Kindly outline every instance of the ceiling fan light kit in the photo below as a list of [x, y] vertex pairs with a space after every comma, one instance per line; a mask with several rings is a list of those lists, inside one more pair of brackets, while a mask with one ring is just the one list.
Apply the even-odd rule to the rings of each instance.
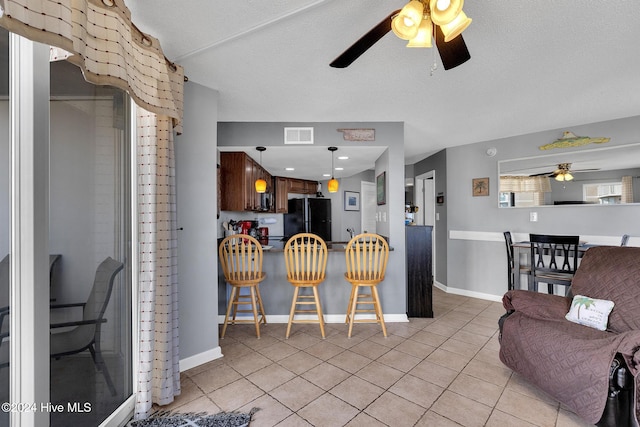
[[464, 0], [411, 0], [401, 9], [393, 12], [358, 40], [333, 61], [329, 65], [335, 68], [346, 68], [391, 30], [401, 39], [410, 41], [406, 47], [420, 47], [429, 48], [433, 46], [434, 39], [445, 70], [457, 67], [470, 59], [470, 55], [461, 34], [473, 21], [462, 11]]
[[[431, 47], [431, 40], [427, 46], [424, 41], [428, 27], [429, 38], [431, 39], [433, 33], [432, 27], [434, 24], [440, 26], [444, 35], [444, 41], [449, 42], [461, 34], [470, 24], [472, 20], [468, 18], [462, 9], [464, 2], [463, 0], [424, 0], [422, 1], [412, 0], [401, 9], [400, 13], [393, 18], [392, 23], [392, 30], [400, 39], [410, 40], [408, 47]], [[412, 44], [413, 38], [420, 38], [422, 42], [418, 40]]]
[[558, 165], [558, 169], [553, 173], [555, 180], [560, 181], [570, 181], [574, 178], [570, 170], [571, 164], [569, 163], [562, 163]]
[[432, 47], [432, 23], [430, 17], [426, 16], [422, 21], [419, 26], [418, 30], [417, 35], [409, 40], [407, 47], [415, 47], [428, 48]]
[[448, 42], [452, 40], [462, 33], [470, 24], [473, 21], [467, 17], [463, 10], [454, 19], [454, 20], [447, 24], [443, 24], [441, 27], [445, 38], [445, 42]]
[[398, 37], [405, 40], [409, 40], [417, 36], [420, 24], [423, 19], [423, 15], [424, 7], [421, 1], [412, 0], [402, 8], [401, 12], [392, 20], [392, 30]]
[[462, 11], [464, 0], [431, 0], [429, 3], [429, 8], [431, 13], [432, 21], [437, 25], [445, 25], [453, 21]]

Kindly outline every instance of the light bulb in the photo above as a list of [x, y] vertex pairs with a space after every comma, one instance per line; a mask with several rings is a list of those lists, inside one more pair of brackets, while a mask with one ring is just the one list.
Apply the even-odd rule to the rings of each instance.
[[436, 6], [438, 10], [446, 10], [450, 5], [450, 0], [437, 0]]

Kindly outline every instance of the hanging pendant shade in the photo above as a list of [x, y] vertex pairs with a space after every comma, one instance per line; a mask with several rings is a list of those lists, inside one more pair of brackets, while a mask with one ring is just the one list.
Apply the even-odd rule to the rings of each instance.
[[[255, 189], [257, 193], [266, 193], [267, 183], [264, 179], [260, 178], [257, 178], [254, 184], [255, 188]], [[260, 165], [262, 168], [262, 151], [266, 151], [266, 147], [260, 146], [255, 148], [260, 152]]]
[[328, 188], [329, 193], [335, 193], [338, 191], [339, 187], [339, 183], [337, 179], [333, 178], [331, 178], [328, 182], [327, 186]]
[[327, 186], [329, 193], [335, 193], [337, 192], [339, 188], [339, 184], [338, 180], [334, 178], [333, 174], [334, 168], [334, 161], [333, 154], [336, 150], [337, 152], [337, 147], [328, 147], [328, 149], [332, 154], [331, 153], [332, 159], [332, 176], [330, 180], [328, 182]]
[[266, 192], [267, 182], [263, 179], [260, 178], [255, 181], [255, 189], [257, 193], [264, 193]]

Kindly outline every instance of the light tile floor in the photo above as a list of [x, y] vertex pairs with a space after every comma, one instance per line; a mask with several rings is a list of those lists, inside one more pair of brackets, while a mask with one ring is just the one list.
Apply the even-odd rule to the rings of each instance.
[[231, 325], [220, 343], [224, 357], [182, 373], [182, 392], [173, 404], [162, 408], [186, 412], [246, 411], [258, 407], [250, 427], [284, 426], [392, 426], [550, 426], [563, 427], [588, 425], [552, 398], [528, 383], [500, 362], [497, 321], [504, 311], [500, 303], [447, 294], [434, 287], [434, 319], [412, 318], [409, 323], [387, 323], [388, 337], [384, 338], [378, 324], [356, 324], [351, 340], [346, 337], [347, 327], [342, 324], [327, 324], [327, 338], [322, 341], [318, 325], [294, 325], [289, 340], [285, 339], [286, 324], [268, 324], [261, 328], [261, 338], [257, 339], [252, 325]]

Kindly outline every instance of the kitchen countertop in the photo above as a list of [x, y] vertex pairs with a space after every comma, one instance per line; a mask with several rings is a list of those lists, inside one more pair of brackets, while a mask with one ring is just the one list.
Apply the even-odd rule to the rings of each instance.
[[[262, 243], [264, 253], [282, 253], [284, 250], [284, 246], [286, 242], [281, 235], [268, 238], [268, 243]], [[327, 246], [328, 252], [345, 252], [346, 250], [347, 241], [339, 241], [335, 242], [331, 241], [330, 242], [326, 242]], [[218, 242], [218, 246], [223, 239], [219, 237]], [[393, 251], [393, 247], [390, 246], [388, 250]]]
[[[267, 244], [263, 244], [263, 252], [268, 253], [274, 252], [275, 253], [282, 253], [284, 249], [285, 242], [282, 237], [270, 237]], [[347, 241], [338, 241], [336, 242], [331, 241], [327, 242], [326, 241], [328, 252], [345, 252], [346, 250]], [[392, 246], [388, 250], [393, 251]], [[267, 245], [268, 249], [264, 247]]]

